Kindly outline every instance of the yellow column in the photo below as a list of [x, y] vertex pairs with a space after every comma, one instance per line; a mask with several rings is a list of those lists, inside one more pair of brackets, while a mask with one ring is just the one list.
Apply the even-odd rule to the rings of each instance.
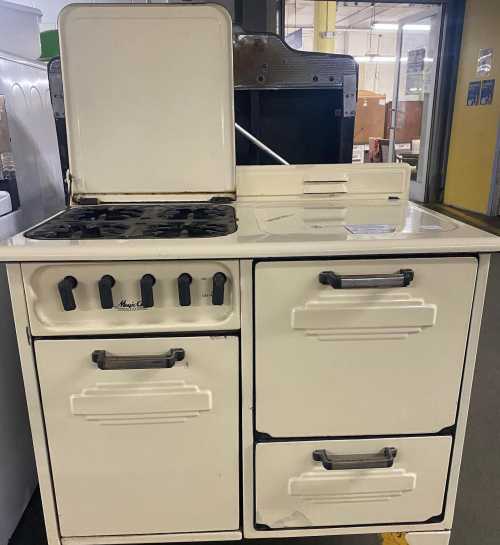
[[336, 14], [336, 1], [314, 1], [314, 51], [329, 53], [333, 53], [335, 44]]

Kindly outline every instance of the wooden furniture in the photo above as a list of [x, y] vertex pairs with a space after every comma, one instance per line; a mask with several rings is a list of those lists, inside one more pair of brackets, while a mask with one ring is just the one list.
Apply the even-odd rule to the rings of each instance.
[[[420, 139], [422, 119], [423, 101], [400, 101], [398, 104], [398, 110], [396, 131], [395, 140], [396, 143], [410, 143], [414, 140]], [[385, 138], [389, 138], [390, 127], [391, 123], [391, 118], [392, 100], [385, 106]]]
[[386, 96], [365, 90], [360, 90], [358, 94], [354, 133], [354, 144], [369, 144], [369, 137], [376, 138], [384, 138], [386, 107]]

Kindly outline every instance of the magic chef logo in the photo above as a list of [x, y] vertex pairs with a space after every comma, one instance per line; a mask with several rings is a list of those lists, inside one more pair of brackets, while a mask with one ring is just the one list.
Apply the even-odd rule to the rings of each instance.
[[145, 309], [141, 300], [133, 301], [129, 301], [125, 299], [122, 299], [114, 308], [115, 310], [124, 311], [134, 311], [145, 310]]

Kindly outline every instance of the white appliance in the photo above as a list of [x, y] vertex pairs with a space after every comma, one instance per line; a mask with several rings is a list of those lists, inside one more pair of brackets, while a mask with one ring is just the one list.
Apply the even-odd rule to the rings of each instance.
[[64, 194], [55, 125], [50, 100], [46, 63], [7, 54], [0, 50], [0, 97], [4, 99], [5, 111], [12, 154], [15, 166], [15, 174], [20, 206], [11, 213], [0, 216], [0, 237], [6, 238], [61, 210], [65, 205]]
[[[410, 173], [407, 165], [283, 165], [234, 168], [230, 17], [215, 5], [73, 5], [63, 11], [60, 22], [70, 157], [71, 208], [0, 245], [0, 256], [7, 264], [49, 545], [122, 544], [404, 532], [409, 545], [446, 545], [449, 541], [490, 256], [500, 250], [498, 238], [408, 202]], [[131, 112], [128, 106], [134, 101], [142, 106]]]
[[11, 197], [8, 191], [0, 191], [0, 216], [2, 216], [12, 212], [12, 206]]
[[26, 6], [19, 3], [0, 0], [0, 51], [19, 57], [33, 60], [39, 58], [41, 54], [40, 31], [40, 24], [43, 13], [39, 10], [30, 6]]

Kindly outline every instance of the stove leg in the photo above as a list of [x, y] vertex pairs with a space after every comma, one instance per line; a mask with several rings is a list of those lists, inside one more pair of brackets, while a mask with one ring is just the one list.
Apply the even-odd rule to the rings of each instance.
[[419, 532], [397, 533], [388, 533], [380, 534], [380, 545], [448, 545], [450, 538], [450, 531], [437, 531], [435, 532]]

